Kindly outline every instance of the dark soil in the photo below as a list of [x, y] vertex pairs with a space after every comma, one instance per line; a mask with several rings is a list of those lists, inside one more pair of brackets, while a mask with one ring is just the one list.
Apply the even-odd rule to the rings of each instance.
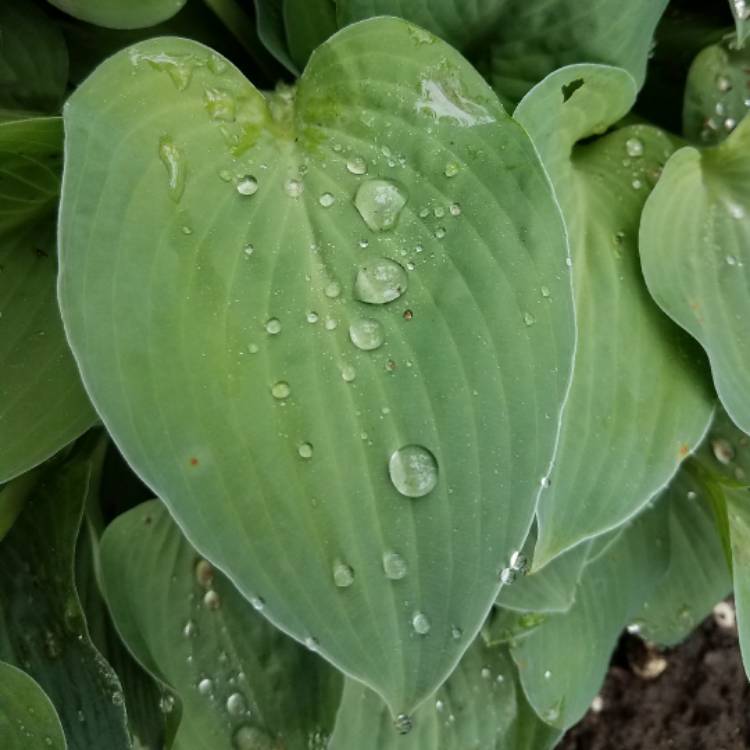
[[[559, 747], [563, 750], [750, 750], [750, 687], [744, 672], [739, 651], [736, 628], [720, 627], [710, 616], [685, 643], [654, 655], [636, 636], [624, 635], [620, 642], [598, 701], [579, 724], [570, 730]], [[658, 664], [659, 657], [666, 659], [666, 669], [657, 677], [650, 679], [637, 675], [644, 672], [644, 666]]]

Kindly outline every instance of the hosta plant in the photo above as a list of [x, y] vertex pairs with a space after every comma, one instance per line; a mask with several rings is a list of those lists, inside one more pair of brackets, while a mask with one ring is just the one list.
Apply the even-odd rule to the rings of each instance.
[[750, 665], [750, 159], [748, 10], [742, 1], [698, 14], [677, 2], [494, 0], [462, 4], [441, 0], [33, 0], [6, 0], [0, 8], [0, 711], [0, 748], [235, 750], [541, 750], [554, 747], [592, 704], [624, 627], [666, 647], [684, 640], [716, 603], [734, 591], [742, 647]]

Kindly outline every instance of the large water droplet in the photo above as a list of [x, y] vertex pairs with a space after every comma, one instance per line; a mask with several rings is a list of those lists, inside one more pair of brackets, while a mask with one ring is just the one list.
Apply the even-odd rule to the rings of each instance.
[[359, 319], [351, 324], [349, 330], [350, 339], [355, 346], [361, 350], [370, 351], [379, 348], [384, 342], [384, 334], [382, 325], [378, 321], [371, 319]]
[[359, 175], [364, 175], [367, 171], [367, 165], [364, 159], [358, 156], [354, 156], [348, 160], [346, 166], [348, 171], [352, 174]]
[[234, 750], [273, 750], [273, 743], [270, 737], [263, 731], [255, 727], [246, 725], [238, 728], [234, 734], [232, 740]]
[[274, 398], [281, 400], [288, 398], [290, 394], [290, 388], [289, 384], [285, 381], [278, 381], [272, 385], [271, 392]]
[[438, 466], [434, 455], [424, 447], [417, 445], [407, 445], [397, 450], [391, 455], [388, 466], [390, 478], [396, 489], [404, 496], [414, 498], [423, 497], [433, 490], [437, 483], [438, 477]]
[[228, 713], [232, 716], [239, 716], [245, 713], [247, 707], [244, 697], [241, 693], [233, 693], [228, 698], [226, 702], [226, 708]]
[[384, 553], [382, 562], [384, 572], [387, 578], [391, 580], [399, 580], [404, 578], [407, 574], [408, 570], [407, 563], [401, 555], [392, 551]]
[[381, 179], [372, 179], [362, 183], [359, 188], [355, 197], [355, 205], [362, 218], [370, 229], [374, 231], [386, 231], [394, 227], [401, 212], [407, 201], [406, 192], [392, 181]]
[[354, 291], [356, 296], [360, 301], [372, 304], [383, 304], [394, 300], [401, 296], [406, 290], [408, 285], [407, 272], [403, 267], [394, 261], [387, 258], [377, 258], [359, 267], [355, 280]]
[[258, 190], [258, 183], [255, 177], [251, 175], [245, 175], [238, 180], [236, 184], [236, 189], [239, 194], [246, 196], [253, 196]]
[[424, 635], [428, 634], [431, 628], [431, 624], [427, 616], [421, 612], [416, 612], [412, 619], [412, 626], [415, 632], [420, 635]]
[[176, 202], [180, 200], [184, 192], [186, 179], [186, 166], [184, 157], [181, 150], [175, 145], [171, 138], [165, 137], [161, 137], [159, 144], [159, 156], [167, 171], [168, 179], [168, 191], [171, 199]]
[[333, 579], [336, 586], [340, 588], [348, 588], [354, 581], [354, 572], [352, 568], [344, 562], [338, 560], [334, 563], [333, 570]]
[[211, 679], [207, 678], [202, 678], [199, 682], [197, 687], [200, 694], [205, 696], [210, 695], [213, 689], [213, 683]]
[[276, 318], [271, 318], [265, 323], [265, 328], [268, 333], [274, 335], [280, 333], [282, 327], [280, 321]]

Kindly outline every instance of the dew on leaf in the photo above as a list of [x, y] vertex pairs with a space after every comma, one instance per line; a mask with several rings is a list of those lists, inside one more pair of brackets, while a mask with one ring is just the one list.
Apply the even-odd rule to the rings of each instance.
[[712, 450], [716, 460], [725, 465], [729, 464], [734, 460], [735, 454], [734, 448], [729, 441], [723, 438], [718, 438], [711, 441]]
[[344, 562], [338, 560], [334, 563], [333, 570], [333, 579], [336, 586], [340, 588], [348, 588], [354, 583], [354, 572], [352, 568]]
[[302, 194], [304, 190], [304, 186], [300, 179], [288, 179], [285, 184], [285, 191], [288, 196], [295, 199], [299, 198]]
[[366, 351], [371, 351], [380, 347], [384, 342], [384, 334], [382, 325], [378, 321], [371, 319], [363, 318], [355, 321], [350, 325], [349, 332], [350, 339], [355, 346], [360, 349]]
[[341, 368], [341, 375], [342, 379], [346, 382], [353, 382], [356, 377], [356, 372], [355, 368], [350, 365], [346, 365]]
[[319, 315], [315, 312], [311, 311], [306, 314], [306, 319], [308, 323], [313, 324], [317, 323], [319, 319]]
[[644, 144], [638, 137], [629, 137], [625, 143], [626, 153], [633, 158], [642, 156], [644, 152]]
[[388, 469], [391, 481], [398, 492], [406, 497], [417, 498], [425, 496], [435, 488], [438, 480], [438, 464], [433, 454], [423, 446], [411, 444], [394, 451], [389, 460]]
[[331, 282], [326, 285], [324, 292], [328, 298], [334, 299], [340, 296], [341, 290], [341, 285], [337, 282]]
[[440, 226], [435, 229], [434, 236], [438, 239], [443, 239], [446, 235], [446, 231], [445, 227]]
[[280, 333], [282, 327], [280, 321], [276, 318], [271, 318], [266, 322], [265, 327], [266, 330], [269, 334], [274, 335]]
[[309, 442], [305, 442], [300, 444], [298, 448], [298, 453], [301, 458], [306, 459], [310, 459], [313, 455], [313, 446]]
[[500, 580], [503, 585], [509, 585], [513, 583], [516, 579], [518, 574], [513, 568], [508, 567], [502, 569], [499, 576]]
[[390, 230], [394, 228], [401, 212], [407, 202], [407, 196], [403, 189], [394, 182], [384, 179], [370, 179], [361, 184], [355, 196], [355, 206], [366, 225], [373, 231], [378, 232]]
[[233, 735], [232, 740], [233, 750], [273, 750], [274, 744], [271, 738], [264, 732], [256, 727], [245, 725], [238, 728]]
[[290, 388], [289, 384], [285, 381], [278, 381], [272, 385], [271, 390], [272, 395], [275, 399], [282, 400], [288, 398], [290, 394]]
[[319, 204], [324, 208], [328, 208], [332, 206], [335, 202], [335, 197], [329, 192], [324, 192], [319, 198]]
[[240, 716], [244, 714], [247, 708], [244, 696], [240, 693], [237, 692], [233, 693], [227, 698], [226, 705], [227, 712], [232, 716]]
[[187, 170], [184, 156], [182, 152], [174, 143], [171, 138], [165, 136], [160, 139], [158, 152], [160, 159], [167, 170], [168, 184], [168, 191], [171, 199], [176, 202], [180, 200], [184, 192], [186, 180], [186, 174]]
[[536, 321], [535, 317], [528, 311], [523, 313], [523, 319], [526, 326], [529, 327], [533, 325]]
[[196, 623], [192, 620], [188, 620], [185, 625], [183, 629], [183, 635], [187, 638], [191, 638], [197, 636], [198, 630]]
[[197, 583], [204, 588], [210, 588], [214, 579], [214, 569], [210, 562], [204, 559], [199, 559], [195, 565], [195, 575]]
[[411, 717], [403, 713], [398, 715], [394, 721], [394, 726], [396, 730], [399, 734], [404, 735], [408, 734], [412, 729], [413, 725], [413, 721]]
[[255, 596], [250, 598], [250, 602], [252, 607], [257, 611], [262, 611], [265, 606], [265, 602], [263, 598]]
[[216, 610], [220, 608], [221, 604], [220, 597], [218, 593], [215, 590], [211, 589], [206, 592], [203, 598], [204, 605], [208, 608], [212, 610]]
[[352, 174], [357, 175], [364, 175], [367, 171], [367, 165], [364, 159], [359, 156], [353, 156], [346, 163], [347, 170]]
[[431, 624], [427, 616], [421, 612], [416, 612], [412, 618], [412, 626], [415, 632], [420, 635], [426, 635], [430, 632]]
[[407, 274], [404, 268], [396, 262], [387, 258], [377, 258], [359, 267], [356, 275], [354, 287], [355, 296], [361, 301], [371, 304], [384, 304], [399, 298], [406, 290], [408, 285]]
[[730, 79], [726, 76], [722, 74], [716, 75], [716, 86], [719, 91], [723, 93], [732, 90], [732, 83]]
[[456, 203], [454, 203], [450, 205], [449, 210], [451, 215], [455, 217], [461, 215], [462, 211], [460, 204]]
[[204, 93], [204, 100], [205, 106], [210, 118], [215, 121], [234, 122], [236, 118], [236, 102], [233, 96], [227, 92], [220, 89], [212, 88], [207, 88]]
[[244, 175], [243, 177], [239, 178], [236, 184], [236, 189], [238, 193], [244, 196], [253, 196], [258, 190], [258, 182], [254, 176], [250, 175]]
[[205, 696], [210, 695], [213, 689], [213, 683], [211, 679], [207, 678], [202, 678], [199, 682], [197, 687], [200, 694]]
[[449, 178], [455, 177], [459, 173], [460, 169], [459, 165], [455, 162], [448, 162], [445, 166], [444, 171], [444, 175]]
[[384, 572], [387, 578], [391, 580], [402, 580], [407, 574], [408, 570], [407, 563], [401, 555], [392, 551], [384, 553], [382, 562]]
[[253, 245], [249, 243], [247, 243], [243, 248], [243, 252], [246, 257], [250, 257], [254, 252], [255, 249]]
[[336, 329], [338, 325], [338, 321], [337, 320], [332, 318], [328, 318], [325, 323], [325, 327], [327, 331], [332, 331]]

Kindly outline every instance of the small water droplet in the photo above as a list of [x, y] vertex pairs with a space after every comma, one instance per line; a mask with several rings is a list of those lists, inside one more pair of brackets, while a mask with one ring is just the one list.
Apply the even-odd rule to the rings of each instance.
[[416, 612], [412, 618], [412, 626], [415, 632], [420, 635], [425, 635], [429, 633], [431, 628], [431, 624], [427, 616], [421, 612]]
[[355, 196], [355, 205], [361, 217], [370, 229], [377, 232], [390, 230], [395, 226], [399, 216], [407, 201], [407, 196], [403, 189], [393, 182], [385, 179], [370, 179], [361, 184]]
[[463, 632], [460, 628], [456, 626], [452, 626], [451, 631], [451, 636], [454, 640], [458, 640], [462, 638]]
[[436, 208], [435, 206], [433, 213], [436, 219], [437, 218], [443, 218], [445, 215], [445, 209], [441, 206], [437, 206]]
[[634, 158], [642, 156], [644, 152], [644, 144], [638, 137], [631, 137], [626, 140], [625, 145], [626, 151], [629, 156]]
[[214, 579], [214, 568], [206, 559], [199, 559], [195, 565], [195, 575], [197, 583], [202, 587], [207, 589], [211, 587]]
[[443, 239], [446, 235], [446, 228], [441, 226], [436, 228], [434, 232], [434, 236], [438, 239]]
[[449, 208], [451, 216], [457, 217], [461, 215], [462, 209], [459, 203], [452, 203]]
[[168, 693], [164, 693], [160, 698], [159, 703], [159, 708], [162, 713], [167, 714], [171, 713], [174, 709], [175, 705], [175, 699], [173, 695]]
[[524, 572], [528, 566], [528, 562], [526, 557], [519, 551], [514, 551], [510, 557], [510, 567], [515, 571], [520, 572]]
[[216, 121], [229, 122], [234, 122], [236, 118], [236, 102], [233, 96], [226, 91], [215, 88], [207, 88], [204, 93], [204, 103], [210, 118]]
[[329, 192], [324, 192], [319, 198], [319, 204], [324, 208], [328, 208], [332, 206], [335, 202], [335, 197]]
[[712, 450], [716, 460], [725, 465], [729, 464], [734, 460], [735, 454], [734, 448], [729, 441], [723, 438], [718, 438], [711, 441]]
[[256, 344], [252, 343], [248, 345], [248, 351], [250, 354], [254, 354], [258, 353], [260, 347]]
[[356, 372], [355, 368], [350, 365], [346, 365], [341, 368], [341, 375], [342, 379], [346, 382], [351, 382], [355, 380], [356, 376]]
[[243, 252], [246, 257], [250, 257], [254, 252], [255, 248], [254, 247], [251, 243], [247, 243], [243, 248]]
[[290, 394], [290, 389], [289, 384], [285, 381], [279, 381], [274, 383], [271, 389], [271, 392], [274, 398], [281, 400], [288, 398]]
[[449, 178], [455, 177], [459, 173], [460, 169], [459, 165], [454, 162], [448, 162], [445, 166], [444, 171], [444, 175]]
[[394, 726], [396, 730], [399, 734], [404, 735], [408, 734], [412, 729], [413, 725], [413, 721], [411, 717], [403, 713], [398, 715], [394, 721]]
[[356, 296], [360, 301], [372, 304], [385, 304], [398, 298], [406, 291], [408, 284], [407, 274], [404, 268], [396, 262], [387, 258], [378, 258], [359, 267], [354, 284], [354, 291]]
[[306, 459], [310, 459], [313, 455], [313, 446], [309, 442], [305, 442], [300, 444], [298, 448], [298, 453], [301, 458]]
[[204, 595], [203, 601], [206, 607], [212, 610], [217, 610], [220, 608], [221, 604], [220, 596], [216, 591], [211, 589]]
[[273, 750], [274, 745], [272, 740], [266, 733], [259, 729], [248, 725], [245, 725], [238, 728], [235, 732], [232, 738], [233, 750]]
[[262, 611], [265, 606], [265, 600], [261, 597], [255, 596], [250, 598], [250, 602], [252, 607], [257, 611]]
[[406, 562], [401, 555], [392, 551], [384, 553], [382, 562], [384, 572], [387, 578], [391, 580], [401, 580], [407, 575], [408, 569]]
[[384, 342], [384, 334], [382, 325], [377, 320], [363, 318], [355, 321], [350, 326], [349, 331], [350, 339], [355, 346], [360, 349], [366, 351], [371, 351], [380, 347]]
[[318, 650], [318, 642], [316, 638], [309, 636], [304, 640], [304, 644], [308, 650], [315, 652]]
[[632, 188], [636, 190], [638, 190], [642, 188], [643, 184], [641, 180], [639, 179], [634, 179], [631, 184]]
[[192, 620], [188, 620], [185, 625], [183, 629], [183, 635], [187, 638], [191, 638], [197, 636], [198, 630], [196, 623]]
[[541, 478], [540, 483], [541, 487], [545, 489], [549, 488], [551, 485], [551, 481], [549, 477], [545, 476]]
[[238, 193], [244, 196], [253, 196], [258, 190], [258, 183], [255, 177], [251, 175], [245, 175], [238, 180], [236, 184], [236, 189]]
[[546, 670], [544, 673], [544, 679], [548, 679], [547, 680], [551, 678], [552, 674], [550, 670]]
[[730, 215], [733, 219], [741, 219], [745, 217], [745, 210], [743, 206], [731, 200], [728, 204], [727, 208]]
[[726, 117], [723, 123], [725, 130], [731, 131], [735, 128], [737, 123], [736, 119], [731, 117]]
[[438, 479], [438, 464], [433, 454], [427, 449], [421, 446], [412, 444], [403, 447], [395, 451], [390, 457], [388, 467], [390, 478], [394, 486], [402, 495], [412, 498], [420, 498], [431, 492], [436, 486]]
[[347, 169], [351, 174], [358, 175], [364, 175], [367, 171], [367, 165], [364, 159], [358, 156], [353, 156], [348, 160], [346, 165]]
[[326, 296], [329, 298], [334, 299], [340, 296], [341, 291], [341, 287], [339, 283], [334, 281], [327, 284], [324, 291]]
[[487, 667], [483, 667], [480, 672], [481, 677], [484, 679], [490, 679], [492, 674], [490, 669]]
[[523, 313], [523, 319], [526, 326], [533, 326], [536, 321], [535, 317], [530, 313], [528, 311]]
[[549, 288], [548, 287], [543, 285], [544, 286], [541, 286], [540, 290], [542, 297], [547, 298], [549, 298], [551, 293]]
[[325, 327], [327, 331], [332, 331], [336, 329], [338, 325], [338, 321], [337, 320], [332, 318], [328, 318], [325, 323]]
[[717, 89], [721, 92], [729, 92], [732, 88], [732, 83], [730, 79], [724, 75], [720, 74], [716, 76], [716, 83]]
[[230, 715], [235, 717], [243, 715], [246, 711], [247, 708], [244, 696], [240, 693], [236, 693], [231, 694], [227, 699], [226, 706], [227, 711]]
[[360, 248], [362, 249], [366, 249], [369, 245], [369, 241], [366, 239], [360, 239], [358, 243]]
[[443, 701], [439, 699], [437, 699], [435, 705], [436, 711], [441, 712], [445, 711], [444, 710], [445, 706]]
[[319, 319], [319, 315], [315, 312], [311, 311], [306, 314], [306, 319], [308, 323], [313, 324], [317, 323]]
[[738, 265], [737, 264], [737, 260], [735, 256], [731, 255], [727, 255], [725, 259], [727, 265], [732, 266]]
[[181, 150], [175, 145], [171, 138], [165, 136], [160, 139], [159, 146], [159, 156], [167, 171], [168, 181], [168, 191], [172, 200], [176, 202], [180, 200], [184, 192], [186, 180], [186, 166], [184, 157]]
[[503, 568], [500, 573], [500, 580], [503, 585], [510, 585], [516, 580], [517, 576], [517, 571], [513, 570], [513, 569], [509, 567], [507, 568]]
[[192, 228], [186, 225], [183, 225], [181, 229], [182, 233], [187, 236], [191, 235], [193, 232]]
[[301, 180], [297, 179], [289, 179], [285, 184], [285, 191], [288, 196], [292, 198], [297, 199], [301, 196], [304, 190], [304, 186]]
[[336, 586], [340, 588], [348, 588], [354, 583], [354, 570], [348, 565], [339, 560], [334, 563], [333, 570], [333, 579]]
[[269, 334], [274, 335], [279, 334], [282, 328], [281, 323], [277, 318], [271, 318], [266, 322], [265, 327], [266, 330]]
[[213, 683], [211, 679], [207, 678], [202, 678], [199, 682], [197, 686], [200, 694], [205, 696], [210, 695], [213, 689]]

